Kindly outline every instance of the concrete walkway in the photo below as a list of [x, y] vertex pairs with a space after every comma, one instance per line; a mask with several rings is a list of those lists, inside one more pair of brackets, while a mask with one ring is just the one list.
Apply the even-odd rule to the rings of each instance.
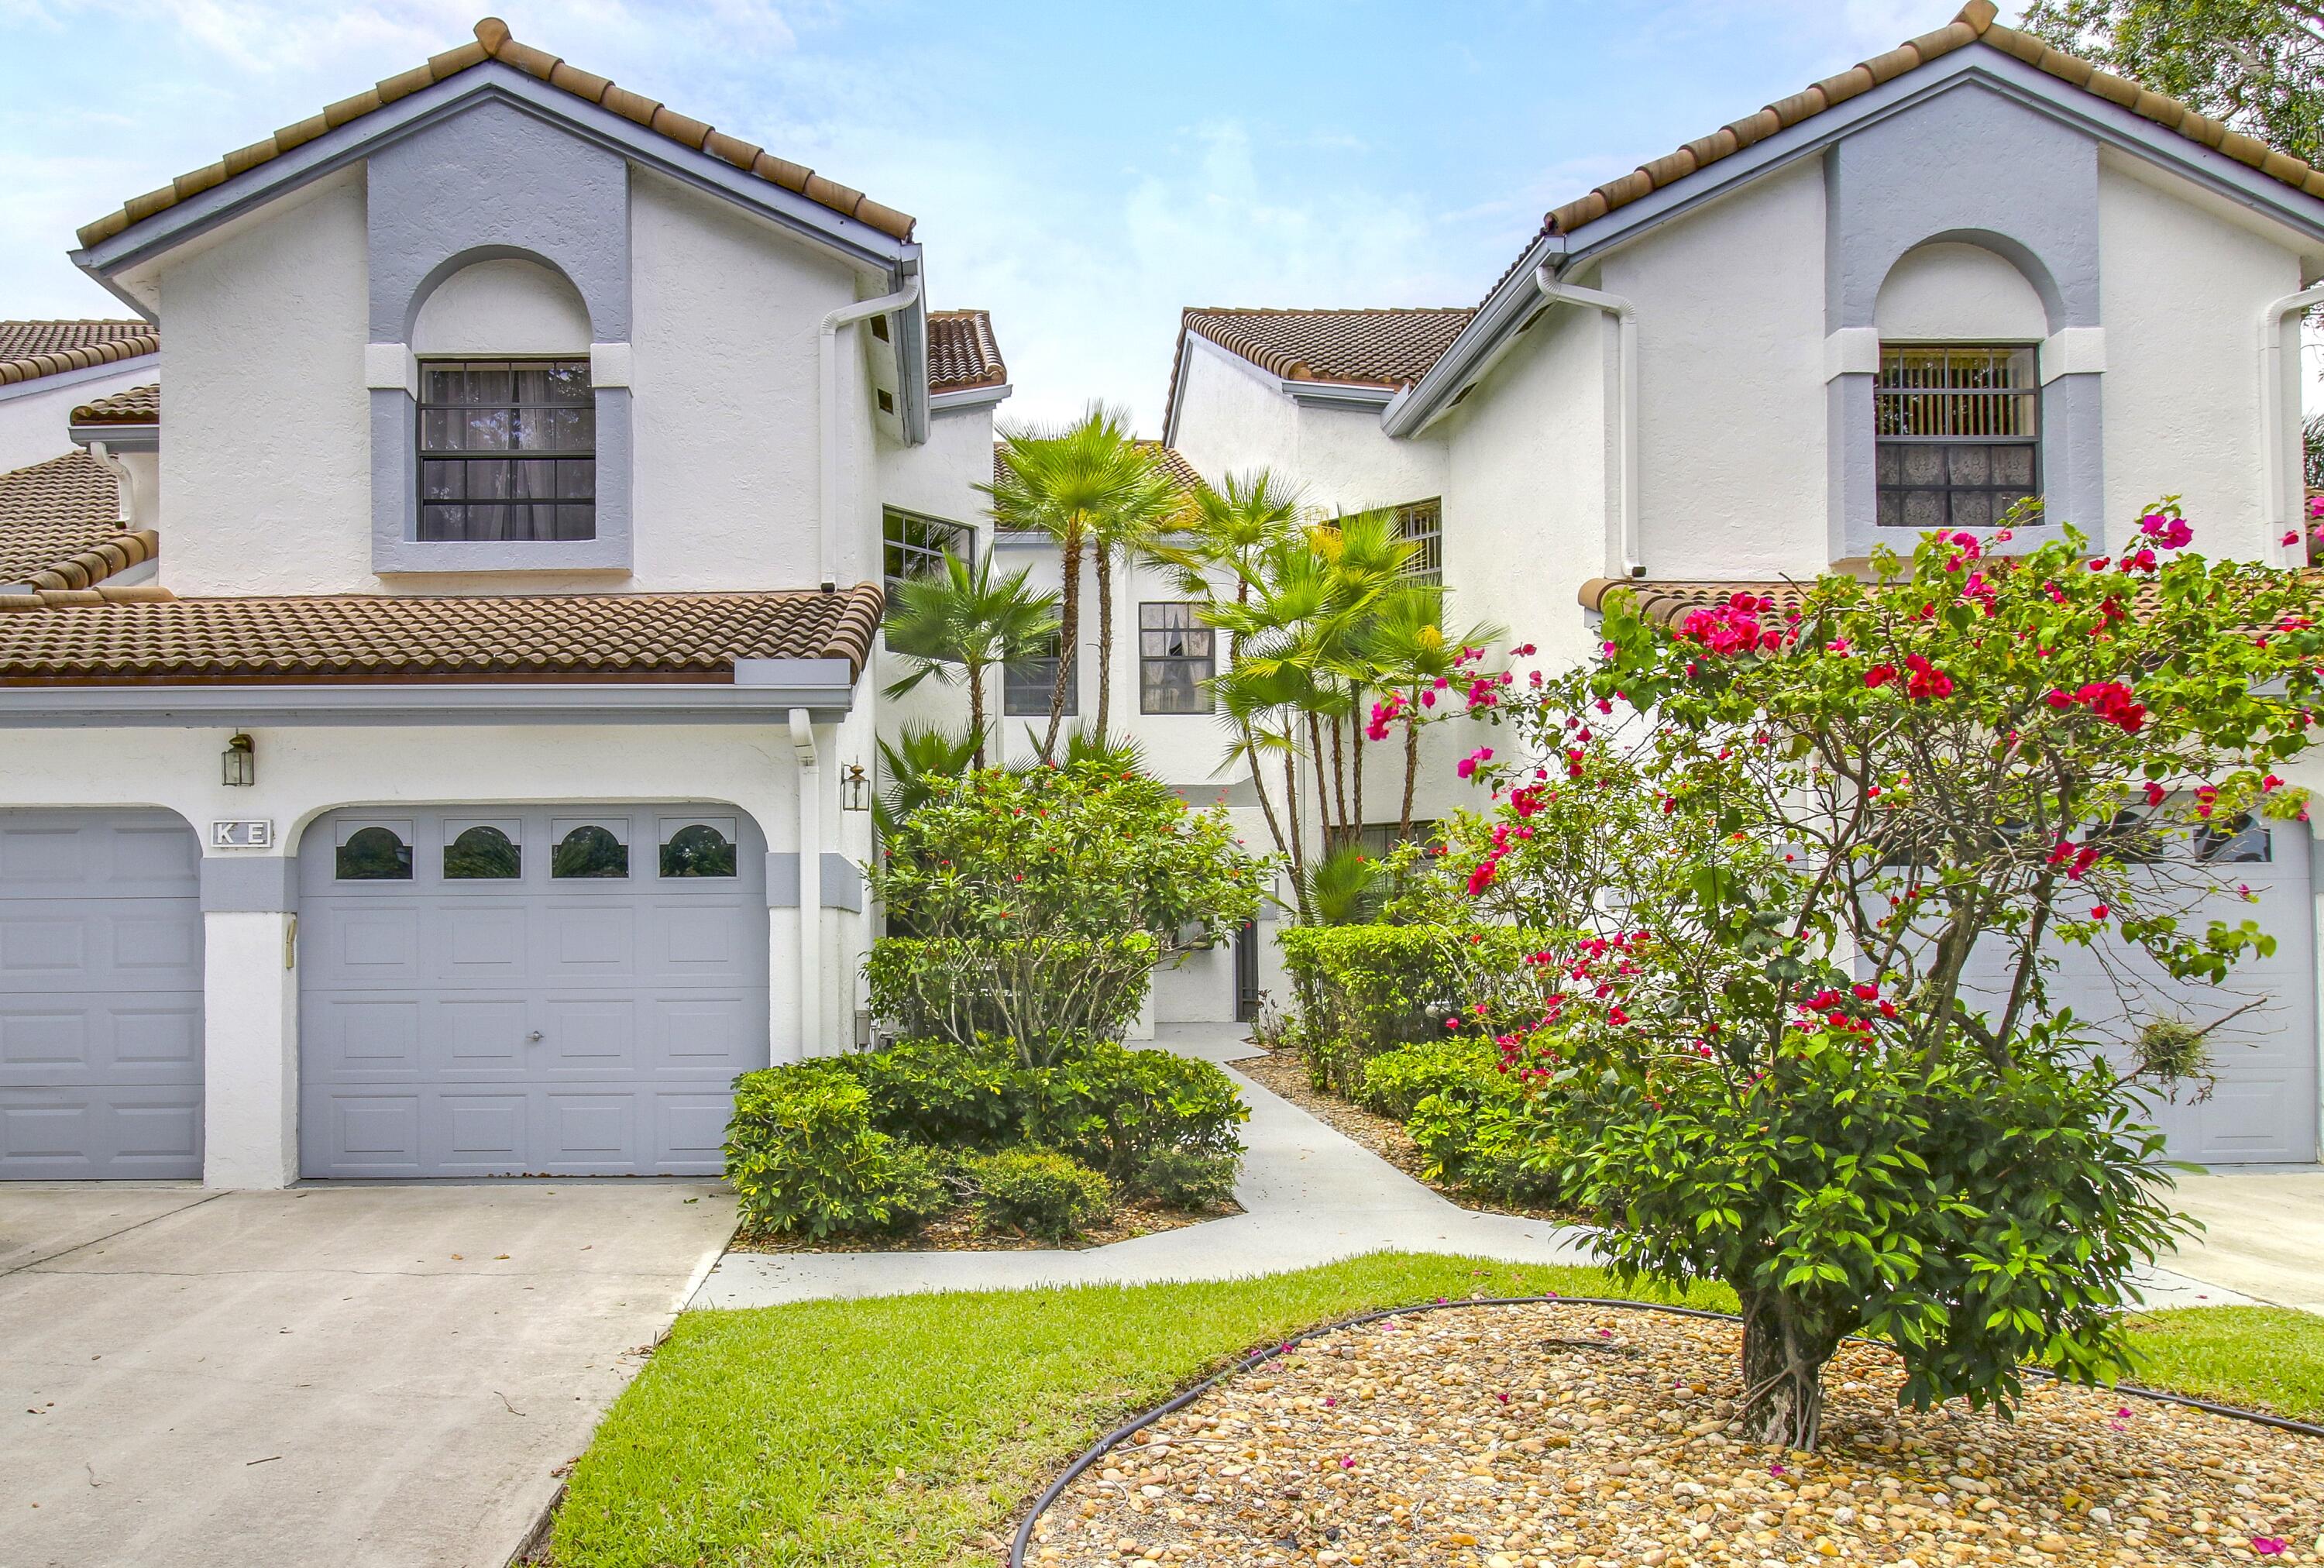
[[2324, 1314], [2324, 1170], [2182, 1176], [2172, 1197], [2176, 1207], [2203, 1222], [2207, 1230], [2163, 1259], [2171, 1268], [2207, 1283], [2217, 1305], [2220, 1288], [2263, 1303]]
[[[1244, 1277], [1314, 1266], [1384, 1250], [1447, 1253], [1521, 1263], [1591, 1264], [1586, 1231], [1538, 1221], [1465, 1211], [1305, 1112], [1233, 1070], [1231, 1063], [1258, 1054], [1235, 1026], [1164, 1026], [1156, 1045], [1224, 1065], [1252, 1109], [1242, 1136], [1248, 1150], [1237, 1192], [1241, 1215], [1082, 1251], [726, 1254], [688, 1304], [696, 1307], [752, 1307], [811, 1299], [1101, 1283], [1130, 1284]], [[2149, 1306], [2243, 1305], [2281, 1300], [2287, 1277], [2280, 1262], [2303, 1263], [2310, 1273], [2292, 1294], [2324, 1301], [2324, 1176], [2282, 1178], [2200, 1177], [2181, 1185], [2199, 1218], [2218, 1214], [2209, 1248], [2170, 1258], [2138, 1281]], [[2228, 1183], [2273, 1180], [2296, 1184], [2280, 1189], [2285, 1214], [2255, 1229], [2247, 1204], [2212, 1195]], [[2274, 1195], [2278, 1189], [2255, 1185], [2235, 1191]]]
[[[698, 1307], [746, 1307], [817, 1298], [1094, 1283], [1131, 1284], [1246, 1277], [1314, 1266], [1383, 1250], [1430, 1251], [1536, 1263], [1588, 1263], [1580, 1231], [1545, 1222], [1464, 1211], [1228, 1065], [1252, 1111], [1241, 1133], [1248, 1150], [1236, 1192], [1243, 1214], [1083, 1251], [807, 1254], [728, 1254], [719, 1261], [690, 1304]], [[1257, 1054], [1233, 1026], [1163, 1026], [1157, 1045], [1224, 1065]]]
[[341, 1186], [277, 1193], [208, 1193], [197, 1187], [0, 1183], [0, 1561], [12, 1568], [167, 1563], [176, 1568], [334, 1567], [502, 1568], [555, 1492], [558, 1469], [585, 1449], [596, 1422], [724, 1244], [733, 1224], [733, 1200], [710, 1183], [561, 1182]]

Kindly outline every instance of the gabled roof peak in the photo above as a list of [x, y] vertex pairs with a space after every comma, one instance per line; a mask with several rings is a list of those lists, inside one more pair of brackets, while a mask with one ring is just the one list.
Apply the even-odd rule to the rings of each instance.
[[85, 248], [110, 238], [143, 220], [426, 88], [492, 60], [510, 67], [696, 151], [700, 151], [900, 241], [909, 241], [916, 222], [910, 216], [687, 115], [514, 38], [503, 20], [489, 15], [475, 23], [474, 41], [431, 57], [423, 64], [388, 78], [309, 117], [125, 203], [121, 208], [79, 229], [78, 239]]

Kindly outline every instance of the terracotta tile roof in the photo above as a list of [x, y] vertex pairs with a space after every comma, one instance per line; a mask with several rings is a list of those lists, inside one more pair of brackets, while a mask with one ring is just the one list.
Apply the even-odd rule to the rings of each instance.
[[2177, 100], [2103, 70], [2085, 60], [2051, 47], [2033, 33], [1997, 23], [1997, 8], [1987, 0], [1969, 0], [1952, 23], [1858, 64], [1678, 149], [1545, 214], [1543, 233], [1568, 233], [1783, 130], [1958, 49], [1981, 42], [2208, 147], [2211, 147], [2310, 196], [2324, 198], [2324, 172], [2192, 110]]
[[879, 624], [882, 601], [879, 586], [866, 583], [839, 594], [811, 591], [446, 597], [363, 595], [174, 599], [141, 603], [83, 603], [0, 614], [0, 685], [463, 678], [717, 681], [742, 658], [844, 659], [860, 674]]
[[0, 584], [29, 584], [45, 589], [84, 588], [153, 554], [152, 536], [130, 533], [120, 521], [116, 482], [109, 470], [83, 452], [76, 452], [0, 475]]
[[1007, 369], [992, 333], [989, 312], [979, 309], [927, 312], [929, 387], [934, 393], [1002, 385], [1008, 382]]
[[311, 116], [144, 195], [78, 231], [82, 246], [94, 245], [171, 207], [427, 87], [490, 60], [497, 60], [688, 147], [703, 152], [902, 241], [910, 239], [915, 219], [811, 171], [722, 132], [512, 37], [505, 23], [488, 16], [475, 24], [474, 41], [430, 58], [426, 63], [388, 78]]
[[153, 425], [160, 420], [160, 387], [157, 383], [135, 387], [74, 408], [69, 421], [76, 425], [109, 424]]
[[152, 324], [140, 320], [96, 319], [92, 320], [0, 320], [0, 387], [67, 371], [110, 363], [159, 352], [159, 332]]
[[1147, 452], [1176, 483], [1181, 491], [1190, 495], [1198, 491], [1208, 487], [1207, 483], [1186, 458], [1179, 451], [1158, 441], [1142, 440], [1136, 444]]
[[1182, 313], [1182, 333], [1191, 331], [1286, 379], [1395, 387], [1419, 380], [1475, 313], [1468, 308], [1323, 309], [1220, 309], [1187, 308]]

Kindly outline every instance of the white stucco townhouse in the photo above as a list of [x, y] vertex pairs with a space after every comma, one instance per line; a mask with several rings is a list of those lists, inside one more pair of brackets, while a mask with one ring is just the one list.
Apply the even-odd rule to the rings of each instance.
[[715, 1172], [734, 1073], [856, 1039], [864, 910], [882, 556], [901, 519], [973, 520], [1007, 373], [981, 312], [931, 312], [910, 217], [513, 39], [489, 19], [473, 40], [149, 194], [81, 230], [75, 261], [138, 315], [134, 323], [24, 324], [25, 351], [0, 366], [0, 1177], [189, 1177], [247, 1188], [311, 1178]]
[[[1974, 0], [1949, 24], [1743, 117], [1548, 213], [1540, 230], [1473, 309], [1185, 311], [1163, 438], [1204, 477], [1268, 465], [1329, 506], [1397, 505], [1429, 546], [1459, 618], [1501, 623], [1562, 667], [1591, 652], [1597, 605], [1618, 584], [1668, 616], [1744, 586], [1769, 593], [1934, 526], [1980, 527], [2024, 495], [2041, 495], [2051, 527], [2020, 530], [2028, 545], [2069, 521], [2097, 539], [2118, 538], [2149, 501], [2177, 493], [2209, 552], [2288, 563], [2281, 538], [2300, 526], [2299, 318], [2324, 275], [2324, 173], [1997, 22], [1993, 5]], [[2265, 1004], [2217, 1038], [2219, 1087], [2208, 1102], [2163, 1108], [2175, 1153], [2212, 1165], [2314, 1162], [2319, 1153], [2318, 857], [2308, 828], [2272, 823], [2208, 846], [2259, 901], [2224, 900], [2221, 916], [2260, 918], [2281, 945], [2235, 982]], [[2211, 1005], [2154, 984], [2134, 1004], [2069, 966], [2070, 1001], [2117, 1038], [2160, 1013]]]

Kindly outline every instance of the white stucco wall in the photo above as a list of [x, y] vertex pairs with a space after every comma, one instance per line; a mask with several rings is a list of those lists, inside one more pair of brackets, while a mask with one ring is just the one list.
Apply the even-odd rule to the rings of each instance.
[[1189, 334], [1174, 447], [1206, 478], [1217, 483], [1230, 474], [1266, 467], [1298, 484], [1307, 503], [1327, 512], [1405, 503], [1442, 495], [1445, 471], [1443, 450], [1434, 439], [1394, 440], [1381, 432], [1378, 410], [1302, 407], [1280, 391], [1278, 380], [1204, 338]]
[[586, 355], [592, 337], [587, 309], [578, 291], [560, 274], [538, 263], [512, 258], [476, 263], [444, 279], [423, 303], [413, 328], [411, 348], [417, 355]]
[[2282, 238], [2198, 204], [2184, 186], [2110, 156], [2100, 162], [2099, 210], [2107, 368], [2102, 379], [2107, 542], [2117, 543], [2148, 503], [2177, 493], [2196, 531], [2196, 549], [2254, 559], [2273, 549], [2264, 525], [2257, 325], [2264, 306], [2302, 287], [2300, 257]]
[[158, 380], [157, 358], [148, 355], [128, 363], [127, 368], [106, 365], [93, 372], [65, 373], [0, 388], [0, 472], [7, 472], [69, 453], [75, 447], [68, 434], [71, 410], [78, 406]]
[[364, 198], [360, 169], [330, 179], [201, 244], [173, 254], [158, 273], [164, 326], [161, 366], [170, 392], [161, 466], [162, 512], [169, 528], [161, 580], [180, 595], [331, 593], [371, 589], [368, 398], [363, 364], [367, 319]]
[[[632, 186], [634, 333], [635, 588], [690, 590], [793, 587], [814, 583], [819, 403], [816, 337], [821, 317], [859, 297], [852, 269], [765, 222], [664, 179], [633, 170]], [[865, 475], [870, 441], [859, 352], [843, 355], [843, 405], [859, 413], [847, 421], [843, 474]], [[857, 516], [850, 537], [862, 533], [862, 512], [879, 499], [858, 479], [843, 501]], [[835, 575], [844, 584], [866, 577], [859, 540]]]

